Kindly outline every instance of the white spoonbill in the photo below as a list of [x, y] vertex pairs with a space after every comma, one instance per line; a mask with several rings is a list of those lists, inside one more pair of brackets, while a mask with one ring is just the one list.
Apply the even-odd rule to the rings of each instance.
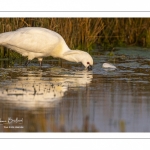
[[51, 56], [53, 57], [65, 59], [65, 60], [73, 62], [81, 62], [88, 70], [92, 70], [93, 60], [92, 58], [87, 52], [79, 50], [71, 50], [67, 45], [65, 41], [62, 37], [62, 36], [55, 32], [54, 31], [39, 27], [24, 27], [14, 31], [2, 33], [0, 35], [0, 45], [4, 46], [13, 50], [19, 53], [23, 56], [27, 56], [28, 58], [28, 62], [25, 64], [28, 65], [29, 61], [37, 57], [39, 62], [40, 62], [40, 67], [43, 57]]

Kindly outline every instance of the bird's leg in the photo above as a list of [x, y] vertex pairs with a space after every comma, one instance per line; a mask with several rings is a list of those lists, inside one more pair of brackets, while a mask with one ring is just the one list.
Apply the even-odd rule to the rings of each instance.
[[42, 66], [42, 61], [39, 61], [39, 64], [41, 68]]
[[25, 62], [25, 66], [29, 66], [28, 65], [30, 62], [30, 60], [28, 60]]
[[39, 64], [41, 68], [42, 66], [42, 62], [43, 58], [38, 58]]

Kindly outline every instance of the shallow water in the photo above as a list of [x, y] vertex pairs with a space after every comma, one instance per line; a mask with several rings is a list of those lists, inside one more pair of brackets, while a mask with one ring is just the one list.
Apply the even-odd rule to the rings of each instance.
[[[34, 62], [26, 68], [16, 63], [14, 66], [10, 66], [8, 62], [1, 61], [0, 76], [0, 131], [3, 132], [69, 132], [84, 132], [88, 131], [97, 132], [150, 132], [150, 85], [149, 87], [150, 79], [150, 65], [149, 50], [138, 49], [124, 49], [119, 48], [119, 50], [114, 51], [114, 56], [110, 56], [106, 53], [99, 55], [94, 55], [94, 67], [92, 71], [87, 71], [79, 64], [70, 63], [62, 60], [61, 66], [58, 62], [52, 64], [51, 61], [45, 61], [42, 68], [37, 67], [37, 62]], [[103, 62], [108, 62], [114, 64], [117, 68], [117, 70], [108, 70], [102, 68]]]

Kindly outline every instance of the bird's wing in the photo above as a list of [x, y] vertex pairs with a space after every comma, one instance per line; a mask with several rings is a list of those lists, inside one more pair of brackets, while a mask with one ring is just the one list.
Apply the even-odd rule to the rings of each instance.
[[0, 36], [0, 40], [2, 38], [4, 38], [3, 41], [4, 44], [3, 45], [7, 47], [7, 45], [8, 45], [10, 49], [12, 47], [15, 51], [15, 47], [21, 49], [25, 50], [29, 52], [42, 53], [47, 53], [55, 48], [56, 45], [60, 43], [59, 42], [61, 38], [61, 36], [55, 32], [53, 32], [53, 31], [41, 28], [24, 28], [11, 32], [3, 33], [2, 35], [4, 36]]

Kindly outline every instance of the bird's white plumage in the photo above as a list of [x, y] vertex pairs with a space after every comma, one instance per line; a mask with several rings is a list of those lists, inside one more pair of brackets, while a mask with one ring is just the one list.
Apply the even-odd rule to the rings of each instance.
[[40, 61], [44, 57], [50, 56], [65, 59], [69, 61], [78, 62], [82, 62], [82, 64], [86, 67], [88, 67], [88, 61], [90, 65], [93, 65], [93, 60], [91, 56], [86, 52], [78, 50], [70, 50], [66, 43], [62, 37], [62, 36], [55, 32], [44, 28], [36, 27], [25, 27], [11, 32], [7, 32], [0, 34], [0, 45], [2, 45], [11, 49], [23, 55], [28, 57], [28, 60], [33, 60], [31, 59], [38, 58]]
[[67, 46], [61, 36], [55, 32], [44, 28], [40, 28], [36, 27], [37, 28], [30, 27], [26, 27], [28, 28], [22, 28], [15, 31], [4, 33], [0, 35], [0, 41], [1, 45], [3, 45], [13, 50], [16, 50], [19, 54], [20, 52], [23, 56], [27, 56], [34, 53], [35, 57], [44, 57], [48, 55], [53, 55], [53, 52], [52, 52], [62, 41], [64, 46], [65, 44], [66, 48]]

